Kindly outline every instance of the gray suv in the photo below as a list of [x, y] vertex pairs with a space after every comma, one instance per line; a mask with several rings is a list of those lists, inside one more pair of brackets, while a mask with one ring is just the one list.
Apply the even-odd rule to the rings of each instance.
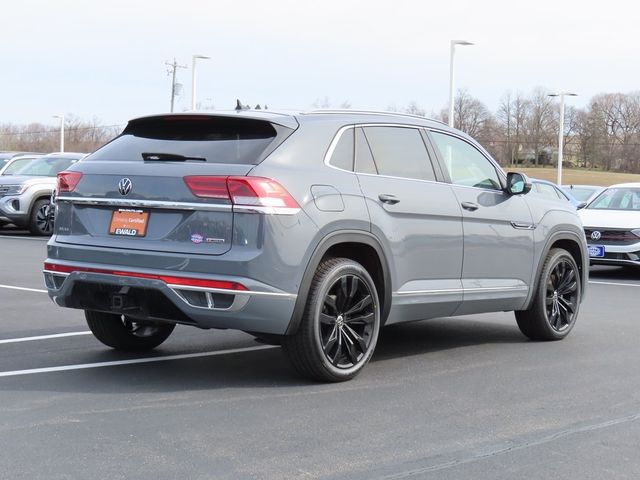
[[431, 318], [513, 310], [522, 333], [533, 340], [562, 340], [574, 326], [587, 282], [588, 255], [582, 226], [572, 205], [526, 194], [532, 186], [524, 174], [505, 174], [485, 150], [468, 136], [436, 121], [405, 115], [363, 112], [316, 112], [293, 114], [245, 111], [237, 113], [157, 115], [131, 120], [121, 135], [58, 176], [56, 225], [43, 270], [50, 297], [60, 306], [83, 309], [90, 329], [101, 342], [118, 350], [151, 350], [168, 338], [176, 324], [246, 331], [264, 342], [280, 344], [296, 370], [305, 376], [324, 381], [342, 381], [354, 377], [371, 358], [382, 326]]

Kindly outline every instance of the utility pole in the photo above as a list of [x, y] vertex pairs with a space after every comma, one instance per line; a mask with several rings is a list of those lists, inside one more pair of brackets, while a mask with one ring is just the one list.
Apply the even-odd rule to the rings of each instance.
[[172, 76], [171, 98], [170, 105], [170, 112], [174, 112], [174, 103], [176, 92], [176, 72], [178, 68], [188, 68], [187, 65], [178, 65], [175, 56], [172, 63], [166, 62], [164, 63], [169, 67], [168, 74]]

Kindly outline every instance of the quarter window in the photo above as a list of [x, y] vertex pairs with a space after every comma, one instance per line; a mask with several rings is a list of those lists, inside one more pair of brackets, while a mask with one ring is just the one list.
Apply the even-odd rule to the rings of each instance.
[[420, 131], [414, 128], [396, 127], [365, 127], [364, 132], [372, 152], [374, 160], [380, 175], [426, 180], [435, 180], [435, 175]]
[[437, 132], [432, 132], [433, 139], [444, 161], [445, 167], [453, 184], [474, 187], [497, 190], [502, 189], [498, 174], [495, 168], [489, 160], [473, 146], [462, 140], [452, 136]]
[[338, 142], [334, 150], [329, 163], [333, 166], [339, 168], [350, 171], [353, 171], [354, 148], [353, 128], [348, 128], [342, 133]]

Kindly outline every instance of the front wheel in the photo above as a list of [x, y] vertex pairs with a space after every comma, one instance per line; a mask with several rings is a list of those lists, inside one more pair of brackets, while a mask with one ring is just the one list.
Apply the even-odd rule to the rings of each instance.
[[528, 310], [515, 312], [517, 323], [522, 333], [529, 338], [535, 340], [560, 340], [567, 336], [574, 326], [577, 319], [581, 298], [581, 279], [578, 267], [574, 259], [565, 249], [556, 248], [549, 251], [537, 283], [532, 303]]
[[49, 212], [50, 208], [50, 201], [46, 199], [39, 200], [33, 205], [29, 221], [29, 229], [32, 234], [42, 236], [51, 235], [53, 230], [53, 223], [51, 220]]
[[90, 330], [99, 341], [108, 346], [118, 350], [129, 351], [144, 351], [153, 349], [165, 341], [175, 328], [175, 324], [167, 324], [136, 320], [123, 315], [85, 310], [85, 317]]
[[355, 261], [344, 258], [333, 258], [324, 261], [319, 265], [312, 282], [301, 322], [296, 333], [283, 338], [282, 344], [284, 352], [295, 369], [304, 376], [321, 381], [337, 382], [348, 380], [357, 375], [368, 362], [373, 354], [377, 341], [380, 325], [380, 304], [375, 284], [366, 269]]

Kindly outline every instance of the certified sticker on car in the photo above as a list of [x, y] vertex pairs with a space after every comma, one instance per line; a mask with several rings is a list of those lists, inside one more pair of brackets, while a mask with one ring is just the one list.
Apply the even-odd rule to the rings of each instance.
[[589, 252], [589, 256], [593, 258], [593, 257], [600, 258], [605, 256], [605, 247], [601, 245], [589, 245], [588, 248]]
[[132, 209], [117, 209], [119, 210], [113, 211], [109, 230], [109, 234], [121, 236], [140, 237], [145, 236], [149, 215], [149, 213], [142, 210]]

